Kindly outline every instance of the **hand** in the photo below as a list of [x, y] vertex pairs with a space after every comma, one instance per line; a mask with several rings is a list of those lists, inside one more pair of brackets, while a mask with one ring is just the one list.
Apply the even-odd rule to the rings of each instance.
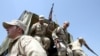
[[56, 45], [56, 48], [60, 48], [60, 44], [58, 42]]
[[59, 39], [57, 37], [54, 41], [55, 43], [59, 43]]
[[54, 41], [56, 48], [60, 48], [60, 44], [58, 40], [60, 39], [56, 38]]

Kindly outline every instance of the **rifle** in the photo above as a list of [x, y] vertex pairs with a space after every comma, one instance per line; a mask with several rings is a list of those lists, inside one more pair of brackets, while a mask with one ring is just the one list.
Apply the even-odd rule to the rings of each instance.
[[50, 32], [49, 36], [51, 34], [54, 29], [54, 23], [52, 21], [52, 16], [54, 4], [53, 2], [49, 15], [48, 20], [48, 32]]
[[100, 56], [94, 52], [87, 44], [84, 39], [83, 39], [85, 47], [89, 50], [94, 54], [97, 56]]
[[48, 19], [50, 20], [48, 21], [52, 21], [52, 15], [53, 11], [54, 3], [53, 3], [50, 11]]

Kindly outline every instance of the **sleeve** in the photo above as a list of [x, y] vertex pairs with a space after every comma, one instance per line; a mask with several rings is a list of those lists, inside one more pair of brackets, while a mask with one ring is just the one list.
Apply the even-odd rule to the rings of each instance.
[[25, 36], [21, 39], [20, 46], [23, 50], [22, 50], [25, 55], [28, 56], [47, 56], [45, 51], [42, 47], [39, 42], [32, 37], [28, 36]]
[[46, 23], [44, 23], [46, 27], [50, 26]]
[[57, 28], [52, 32], [52, 37], [54, 41], [57, 37], [58, 38], [57, 34], [59, 31], [59, 27]]
[[48, 26], [50, 26], [46, 23], [44, 23], [44, 25], [46, 28], [46, 30], [48, 30]]
[[36, 28], [36, 24], [33, 24], [30, 30], [30, 34], [32, 34], [33, 30], [34, 32]]
[[54, 24], [53, 23], [49, 23], [47, 28], [48, 32], [51, 32], [51, 34], [54, 29]]

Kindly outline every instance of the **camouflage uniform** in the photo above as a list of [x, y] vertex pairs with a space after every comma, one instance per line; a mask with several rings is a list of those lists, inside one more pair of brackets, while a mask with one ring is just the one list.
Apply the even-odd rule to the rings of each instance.
[[74, 56], [86, 56], [86, 55], [82, 49], [82, 45], [79, 41], [79, 39], [74, 42], [69, 45], [72, 45], [72, 49], [73, 53]]
[[[42, 47], [39, 42], [32, 37], [27, 35], [24, 35], [25, 29], [26, 31], [26, 26], [22, 21], [18, 20], [13, 20], [15, 21], [7, 22], [3, 22], [3, 27], [6, 29], [8, 33], [8, 37], [9, 37], [7, 42], [7, 39], [4, 43], [4, 45], [7, 46], [8, 46], [6, 50], [6, 54], [5, 52], [2, 52], [6, 55], [7, 53], [7, 56], [47, 56], [46, 52], [45, 51]], [[6, 43], [8, 44], [6, 45], [5, 45]], [[2, 49], [4, 48], [3, 46]], [[9, 40], [10, 38], [10, 42]], [[2, 54], [1, 56], [3, 56]]]
[[42, 25], [38, 22], [34, 24], [33, 25], [31, 29], [31, 31], [32, 31], [36, 32], [33, 34], [35, 35], [34, 38], [40, 42], [43, 47], [43, 48], [47, 50], [49, 48], [50, 44], [50, 39], [49, 38], [45, 36], [47, 32], [46, 33], [48, 25], [49, 24], [43, 23], [43, 25]]
[[[10, 45], [9, 45], [9, 48], [8, 48], [8, 56], [47, 56], [45, 51], [37, 40], [33, 39], [33, 37], [30, 36], [27, 36], [27, 35], [22, 35], [22, 36], [15, 37], [17, 38], [11, 41]], [[18, 39], [18, 40], [17, 39]], [[16, 41], [17, 40], [17, 41]]]
[[66, 50], [68, 49], [66, 48], [68, 43], [68, 38], [71, 38], [68, 36], [68, 32], [64, 31], [62, 27], [59, 27], [55, 29], [52, 34], [53, 40], [58, 39], [59, 45], [60, 43], [60, 48], [58, 48], [58, 55], [61, 56], [66, 56], [67, 52]]

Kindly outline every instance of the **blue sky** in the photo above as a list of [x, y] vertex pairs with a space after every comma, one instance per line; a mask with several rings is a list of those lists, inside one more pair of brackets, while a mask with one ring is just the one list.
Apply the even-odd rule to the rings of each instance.
[[[73, 35], [74, 39], [75, 39], [80, 36], [84, 37], [84, 38], [88, 44], [94, 51], [100, 55], [100, 43], [99, 45], [100, 39], [100, 32], [99, 28], [100, 30], [100, 24], [99, 26], [100, 22], [99, 23], [100, 19], [100, 0], [1, 0], [0, 3], [0, 37], [1, 35], [0, 40], [0, 44], [2, 43], [5, 38], [7, 34], [5, 29], [2, 26], [2, 22], [6, 21], [10, 21], [16, 19], [18, 19], [23, 11], [26, 10], [27, 10], [40, 15], [43, 14], [47, 19], [48, 17], [52, 3], [54, 2], [56, 4], [54, 5], [53, 20], [55, 21], [61, 26], [65, 20], [68, 20], [70, 23], [70, 27], [68, 29], [69, 32]], [[93, 54], [84, 47], [83, 48], [85, 52], [86, 52], [88, 56], [96, 56]]]

